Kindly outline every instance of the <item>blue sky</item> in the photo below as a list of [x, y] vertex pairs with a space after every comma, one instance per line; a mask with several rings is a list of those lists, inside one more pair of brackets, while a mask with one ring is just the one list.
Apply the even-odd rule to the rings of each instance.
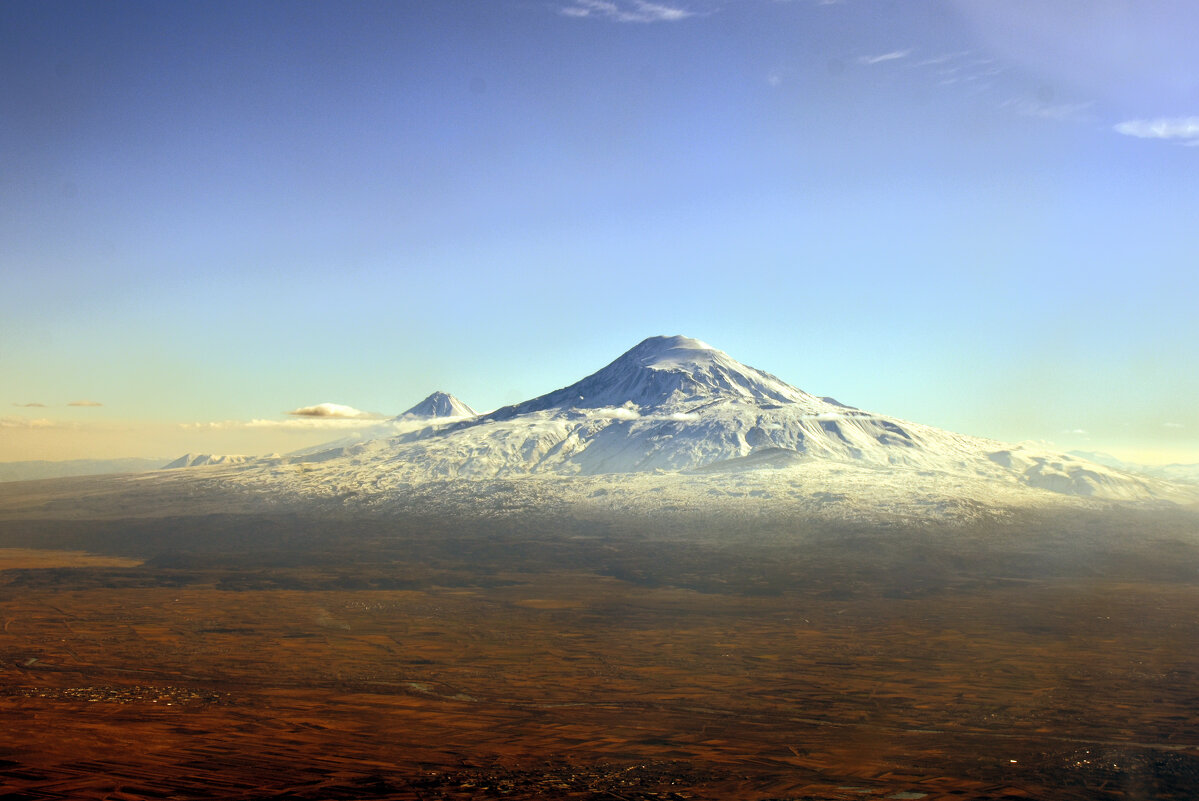
[[725, 0], [441, 0], [392, 3], [4, 3], [0, 16], [0, 460], [285, 450], [322, 439], [341, 422], [285, 414], [324, 401], [392, 415], [440, 388], [483, 410], [558, 388], [600, 367], [647, 335], [684, 333], [809, 391], [877, 411], [964, 432], [1012, 440], [1035, 439], [1150, 461], [1199, 461], [1199, 277], [1199, 53], [1199, 6], [1180, 0]]

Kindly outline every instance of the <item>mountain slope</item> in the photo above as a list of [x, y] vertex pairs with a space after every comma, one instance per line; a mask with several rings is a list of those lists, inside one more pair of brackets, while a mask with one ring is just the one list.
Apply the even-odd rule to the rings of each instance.
[[198, 467], [212, 465], [228, 465], [241, 464], [253, 461], [258, 457], [242, 455], [193, 454], [188, 453], [164, 465], [161, 469], [172, 469]]

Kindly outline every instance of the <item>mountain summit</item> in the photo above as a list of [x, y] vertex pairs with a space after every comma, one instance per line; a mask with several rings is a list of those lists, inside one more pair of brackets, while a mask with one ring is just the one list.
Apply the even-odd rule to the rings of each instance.
[[700, 340], [681, 336], [656, 336], [644, 340], [599, 371], [569, 386], [493, 413], [492, 419], [507, 419], [513, 416], [552, 409], [598, 409], [610, 407], [635, 407], [642, 411], [651, 411], [693, 403], [732, 399], [753, 403], [794, 403], [823, 411], [826, 404], [820, 399], [787, 384], [774, 376], [743, 364]]
[[475, 410], [452, 395], [441, 391], [436, 391], [417, 404], [398, 416], [399, 419], [454, 417], [473, 417], [478, 414]]

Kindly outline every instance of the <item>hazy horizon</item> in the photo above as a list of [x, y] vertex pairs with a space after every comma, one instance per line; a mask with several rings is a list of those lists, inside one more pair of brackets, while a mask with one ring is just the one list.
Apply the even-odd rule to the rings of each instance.
[[883, 414], [1004, 441], [1032, 440], [1149, 463], [1199, 462], [1199, 319], [1195, 317], [1199, 59], [1192, 46], [1199, 11], [1181, 0], [1087, 3], [984, 0], [882, 4], [856, 0], [449, 2], [432, 4], [30, 3], [0, 6], [4, 177], [0, 182], [0, 361], [0, 461], [285, 452], [342, 436], [377, 415], [395, 415], [440, 389], [483, 411], [553, 391], [597, 370], [647, 336], [672, 333], [696, 337], [803, 390]]

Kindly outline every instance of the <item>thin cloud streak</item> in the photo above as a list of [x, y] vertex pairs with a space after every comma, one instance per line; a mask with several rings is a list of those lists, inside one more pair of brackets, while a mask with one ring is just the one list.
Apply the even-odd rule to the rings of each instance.
[[637, 0], [630, 2], [615, 2], [611, 0], [574, 0], [573, 4], [561, 7], [559, 13], [568, 17], [602, 19], [624, 23], [645, 23], [682, 21], [696, 14], [684, 8]]
[[56, 427], [56, 423], [51, 420], [42, 418], [36, 419], [13, 417], [0, 417], [0, 428], [39, 429]]
[[969, 55], [971, 51], [964, 50], [951, 53], [946, 53], [938, 56], [927, 58], [916, 63], [915, 66], [934, 66], [946, 64], [954, 60]]
[[251, 429], [261, 429], [292, 430], [296, 431], [325, 429], [332, 430], [347, 430], [380, 425], [380, 418], [299, 417], [285, 420], [255, 419], [247, 421], [230, 420], [220, 421], [185, 423], [178, 424], [180, 429], [187, 430], [216, 431], [231, 431]]
[[898, 50], [871, 56], [863, 56], [858, 58], [858, 63], [865, 65], [872, 65], [906, 58], [914, 51], [910, 48], [905, 50]]
[[1086, 111], [1095, 104], [1091, 101], [1075, 103], [1062, 103], [1056, 104], [1040, 102], [1026, 98], [1014, 98], [1000, 104], [1000, 108], [1010, 109], [1022, 116], [1053, 120], [1061, 122], [1082, 120], [1086, 117]]
[[67, 406], [74, 407], [100, 407], [104, 405], [102, 403], [90, 400], [76, 400], [68, 403]]

